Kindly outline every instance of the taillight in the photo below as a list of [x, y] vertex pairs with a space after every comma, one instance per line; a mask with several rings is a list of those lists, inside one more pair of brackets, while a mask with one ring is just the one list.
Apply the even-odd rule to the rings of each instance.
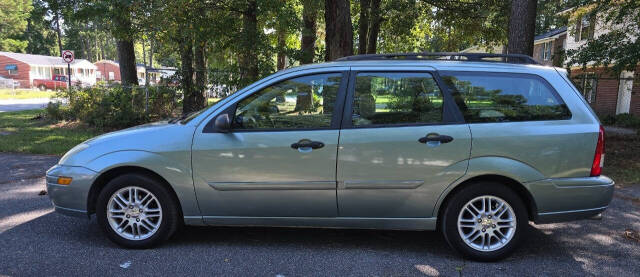
[[595, 154], [591, 170], [590, 176], [597, 176], [601, 175], [601, 173], [604, 161], [605, 149], [604, 135], [605, 135], [604, 129], [601, 125], [599, 129], [599, 134], [596, 147]]

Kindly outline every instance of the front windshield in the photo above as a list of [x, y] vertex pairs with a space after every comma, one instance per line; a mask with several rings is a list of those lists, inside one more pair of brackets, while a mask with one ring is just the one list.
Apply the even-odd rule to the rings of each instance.
[[202, 109], [188, 114], [185, 118], [180, 121], [181, 124], [185, 124], [201, 114], [209, 108], [214, 105], [227, 98], [231, 95], [235, 93], [236, 92], [228, 94], [228, 95], [218, 99], [210, 102], [207, 106]]

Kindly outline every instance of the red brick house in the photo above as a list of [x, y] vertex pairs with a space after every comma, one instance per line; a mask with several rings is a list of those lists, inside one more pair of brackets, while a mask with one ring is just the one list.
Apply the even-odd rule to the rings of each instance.
[[[121, 83], [121, 78], [120, 71], [118, 62], [109, 60], [101, 60], [93, 64], [98, 68], [98, 71], [96, 77], [98, 81], [114, 82]], [[160, 74], [157, 69], [151, 68], [147, 68], [142, 64], [137, 64], [136, 67], [137, 75], [141, 86], [146, 78], [145, 74], [149, 74], [149, 80], [150, 84], [156, 84], [160, 79]]]
[[[624, 113], [628, 113], [640, 116], [640, 65], [637, 66], [634, 71], [623, 71], [619, 75], [607, 70], [602, 67], [592, 67], [588, 65], [586, 70], [579, 66], [573, 66], [569, 67], [572, 80], [582, 92], [585, 98], [596, 112], [601, 115], [612, 115]], [[565, 50], [577, 49], [586, 44], [591, 40], [601, 35], [608, 33], [611, 28], [616, 28], [616, 26], [607, 26], [603, 21], [596, 18], [587, 18], [586, 16], [569, 23], [567, 37], [565, 44]]]
[[[61, 57], [28, 54], [7, 52], [0, 52], [0, 76], [10, 79], [13, 79], [20, 82], [20, 87], [25, 88], [31, 88], [34, 79], [51, 79], [55, 75], [68, 75], [67, 63], [63, 61]], [[86, 85], [95, 85], [95, 73], [96, 67], [89, 61], [82, 59], [76, 59], [71, 65], [71, 70], [72, 80], [81, 82]]]
[[96, 77], [98, 81], [115, 82], [121, 82], [121, 78], [119, 66], [117, 62], [109, 60], [101, 60], [94, 63], [97, 68], [97, 72]]
[[567, 27], [561, 27], [536, 36], [535, 35], [534, 41], [533, 58], [540, 63], [544, 65], [555, 66], [562, 66], [562, 58], [564, 55], [564, 50], [567, 33]]

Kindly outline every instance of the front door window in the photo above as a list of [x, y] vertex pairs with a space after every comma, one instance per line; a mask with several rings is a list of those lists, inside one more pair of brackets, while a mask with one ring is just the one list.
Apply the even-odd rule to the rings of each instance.
[[329, 73], [315, 75], [303, 76], [283, 81], [263, 89], [239, 102], [236, 109], [232, 128], [236, 130], [254, 130], [258, 129], [271, 130], [294, 129], [326, 129], [331, 127], [332, 120], [336, 98], [340, 85], [342, 73]]

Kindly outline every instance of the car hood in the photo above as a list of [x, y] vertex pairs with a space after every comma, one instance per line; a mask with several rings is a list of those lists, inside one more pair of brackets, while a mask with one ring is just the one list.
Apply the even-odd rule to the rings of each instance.
[[182, 151], [190, 148], [190, 144], [193, 133], [194, 127], [180, 124], [173, 124], [166, 121], [161, 121], [137, 126], [101, 135], [88, 140], [76, 146], [66, 153], [61, 159], [59, 163], [65, 165], [78, 166], [89, 163], [93, 160], [110, 153], [121, 151], [142, 151], [158, 153], [176, 150]]
[[96, 144], [107, 141], [117, 139], [139, 136], [144, 134], [153, 133], [157, 132], [157, 131], [171, 126], [175, 126], [175, 124], [171, 124], [166, 121], [159, 121], [157, 122], [149, 123], [128, 128], [124, 129], [103, 134], [90, 139], [84, 142], [90, 145]]

